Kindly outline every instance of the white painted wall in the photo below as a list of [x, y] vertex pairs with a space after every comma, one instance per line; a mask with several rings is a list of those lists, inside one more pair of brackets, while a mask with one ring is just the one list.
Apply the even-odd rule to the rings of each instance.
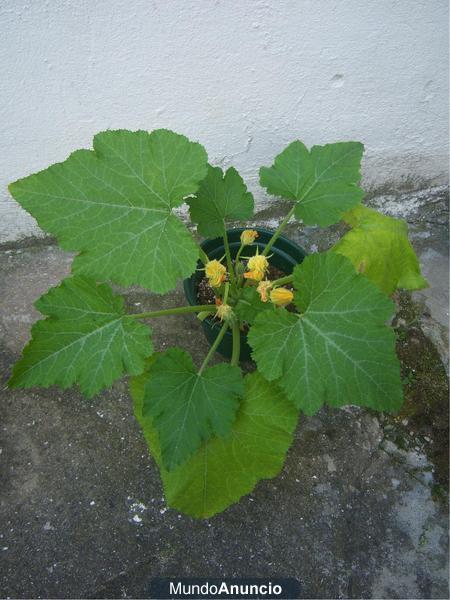
[[[236, 166], [255, 191], [259, 166], [271, 164], [273, 158], [289, 141], [300, 137], [307, 145], [349, 139], [365, 142], [364, 180], [367, 185], [398, 184], [404, 179], [445, 181], [447, 168], [448, 115], [448, 0], [4, 0], [0, 7], [0, 49], [2, 69], [0, 80], [0, 242], [36, 233], [36, 225], [7, 194], [7, 183], [61, 160], [77, 147], [89, 147], [94, 132], [108, 128], [152, 129], [158, 127], [172, 128], [204, 143], [213, 163]], [[264, 194], [257, 192], [257, 198], [264, 203]]]

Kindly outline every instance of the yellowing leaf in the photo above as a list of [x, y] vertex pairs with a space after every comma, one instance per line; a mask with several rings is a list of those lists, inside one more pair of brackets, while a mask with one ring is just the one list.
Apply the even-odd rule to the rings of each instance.
[[408, 239], [408, 228], [406, 222], [381, 214], [374, 209], [359, 205], [343, 216], [343, 220], [352, 227], [331, 250], [350, 258], [357, 270], [374, 282], [384, 293], [390, 294], [398, 288], [413, 290], [421, 289], [429, 286], [426, 280], [421, 274], [418, 261], [414, 251]]

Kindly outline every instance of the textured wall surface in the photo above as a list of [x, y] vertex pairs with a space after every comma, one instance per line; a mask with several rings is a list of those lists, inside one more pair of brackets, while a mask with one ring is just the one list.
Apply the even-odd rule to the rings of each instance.
[[[43, 1], [9, 0], [0, 6], [0, 52], [3, 69], [0, 85], [0, 123], [2, 155], [0, 174], [0, 242], [39, 233], [34, 221], [22, 211], [8, 195], [7, 183], [61, 160], [77, 147], [89, 147], [94, 133], [107, 128], [151, 129], [169, 127], [205, 144], [212, 163], [237, 166], [253, 191], [257, 190], [258, 166], [271, 163], [274, 156], [292, 139], [301, 138], [307, 145], [350, 139], [365, 142], [364, 179], [367, 186], [398, 185], [408, 179], [420, 186], [424, 182], [442, 183], [446, 181], [448, 126], [448, 13], [448, 0], [183, 0], [49, 0]], [[261, 191], [256, 192], [260, 203], [267, 201]]]

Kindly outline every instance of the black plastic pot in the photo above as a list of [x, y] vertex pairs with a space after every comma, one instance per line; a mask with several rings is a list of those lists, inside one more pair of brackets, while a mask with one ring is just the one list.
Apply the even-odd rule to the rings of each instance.
[[[269, 260], [270, 264], [278, 268], [288, 275], [292, 272], [295, 266], [303, 261], [307, 254], [305, 250], [285, 237], [280, 236], [270, 250], [271, 257]], [[186, 298], [190, 305], [198, 304], [197, 294], [199, 283], [204, 275], [203, 271], [198, 270], [189, 278], [184, 280], [184, 290]], [[200, 244], [202, 248], [211, 260], [222, 258], [225, 254], [223, 238], [207, 239]], [[260, 254], [275, 232], [262, 228], [256, 228], [259, 235], [255, 244], [245, 247], [244, 256], [254, 255], [258, 246]], [[202, 323], [206, 338], [212, 345], [222, 326], [218, 321], [208, 317]], [[231, 256], [235, 257], [240, 246], [240, 238], [243, 228], [227, 230]], [[229, 329], [218, 347], [218, 352], [226, 358], [231, 358], [232, 350], [232, 334]], [[240, 360], [245, 361], [251, 359], [251, 349], [247, 342], [247, 336], [241, 332], [241, 343]], [[200, 260], [197, 265], [200, 270], [203, 266]]]

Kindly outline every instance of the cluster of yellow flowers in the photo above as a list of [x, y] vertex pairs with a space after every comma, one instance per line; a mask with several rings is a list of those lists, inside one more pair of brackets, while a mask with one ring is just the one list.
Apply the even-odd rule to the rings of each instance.
[[260, 295], [262, 302], [266, 302], [270, 299], [271, 302], [279, 306], [285, 306], [289, 304], [293, 301], [293, 292], [285, 287], [277, 287], [272, 290], [273, 282], [265, 280], [260, 282], [257, 288], [257, 291]]
[[[284, 287], [277, 287], [273, 288], [273, 282], [265, 278], [270, 265], [265, 255], [260, 255], [257, 248], [256, 254], [248, 259], [247, 266], [247, 270], [244, 274], [244, 278], [258, 282], [257, 290], [263, 302], [271, 301], [274, 305], [285, 306], [289, 304], [293, 301], [293, 292]], [[218, 260], [211, 260], [206, 263], [205, 268], [205, 273], [210, 286], [214, 288], [220, 287], [227, 277], [226, 272], [226, 267]], [[231, 319], [233, 315], [232, 307], [218, 299], [216, 300], [217, 306], [216, 317], [222, 321]], [[241, 246], [251, 245], [259, 235], [256, 230], [244, 230], [240, 235]]]

